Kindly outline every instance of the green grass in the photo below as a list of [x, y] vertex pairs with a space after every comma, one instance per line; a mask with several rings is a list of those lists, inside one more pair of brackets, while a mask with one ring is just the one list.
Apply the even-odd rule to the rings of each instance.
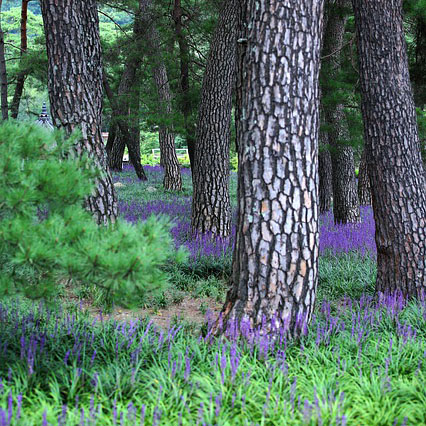
[[[48, 319], [45, 311], [38, 312], [38, 307], [21, 301], [15, 304], [8, 302], [8, 314], [4, 311], [6, 304], [1, 304], [0, 385], [0, 407], [7, 411], [9, 392], [13, 399], [13, 424], [22, 425], [41, 424], [44, 411], [49, 424], [56, 424], [64, 403], [68, 405], [66, 425], [80, 424], [81, 408], [88, 417], [92, 396], [97, 414], [97, 424], [114, 424], [113, 400], [117, 401], [118, 420], [124, 412], [123, 424], [139, 424], [142, 405], [146, 407], [146, 424], [153, 424], [154, 410], [162, 410], [160, 424], [186, 424], [232, 425], [256, 424], [260, 425], [297, 424], [320, 424], [381, 425], [402, 424], [405, 416], [409, 425], [426, 425], [425, 364], [426, 306], [412, 303], [396, 316], [384, 307], [377, 310], [360, 307], [356, 304], [335, 316], [327, 314], [327, 305], [323, 305], [311, 326], [311, 334], [300, 341], [283, 343], [280, 348], [265, 350], [262, 345], [234, 344], [229, 341], [206, 341], [191, 333], [187, 323], [172, 339], [148, 327], [145, 320], [123, 330], [111, 322], [95, 326], [79, 311], [74, 323], [61, 314], [55, 337], [55, 313]], [[29, 342], [32, 335], [38, 339], [44, 332], [48, 335], [43, 353], [36, 351], [34, 370], [30, 375], [26, 353], [20, 360], [22, 336]], [[317, 341], [317, 331], [327, 326], [333, 317], [340, 322], [338, 329], [324, 335], [321, 341]], [[82, 342], [80, 358], [70, 355], [66, 366], [63, 359], [74, 346], [77, 339]], [[137, 407], [136, 421], [127, 418], [129, 402]], [[21, 420], [16, 421], [17, 394], [22, 394]], [[404, 336], [404, 330], [416, 330], [416, 337]], [[91, 360], [95, 348], [97, 352], [92, 365]], [[1, 347], [8, 341], [6, 352]], [[187, 358], [191, 366], [187, 370]], [[34, 315], [28, 320], [30, 311]]]

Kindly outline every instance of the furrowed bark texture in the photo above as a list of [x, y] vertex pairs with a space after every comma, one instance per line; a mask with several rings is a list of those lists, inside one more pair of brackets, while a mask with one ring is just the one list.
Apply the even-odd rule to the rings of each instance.
[[[1, 26], [1, 21], [0, 24], [0, 70], [1, 92], [1, 111], [3, 120], [8, 120], [8, 110], [7, 89], [7, 72], [5, 56], [4, 33]], [[1, 14], [2, 0], [0, 0], [0, 12]]]
[[[242, 70], [245, 74], [243, 80], [240, 125], [241, 132], [238, 136], [239, 173], [238, 178], [238, 218], [236, 244], [233, 261], [232, 283], [222, 313], [225, 325], [235, 321], [241, 329], [261, 327], [261, 332], [274, 335], [280, 328], [293, 337], [304, 333], [313, 312], [318, 275], [318, 114], [319, 105], [318, 81], [322, 16], [322, 2], [311, 0], [292, 2], [277, 0], [251, 1], [243, 5], [243, 20], [247, 33], [242, 37], [247, 39]], [[215, 329], [224, 330], [218, 322]]]
[[[355, 172], [354, 157], [352, 147], [343, 145], [350, 137], [343, 104], [339, 103], [324, 103], [324, 118], [328, 125], [328, 138], [331, 152], [333, 199], [333, 210], [335, 223], [353, 223], [360, 222], [360, 214]], [[341, 58], [344, 39], [346, 16], [344, 8], [350, 4], [350, 0], [337, 0], [330, 8], [328, 12], [328, 22], [325, 30], [322, 56], [326, 57], [327, 65], [327, 82], [333, 82], [341, 70]], [[324, 97], [334, 96], [336, 88], [324, 83], [322, 90]]]
[[364, 148], [362, 155], [359, 168], [358, 179], [358, 196], [360, 205], [371, 205], [371, 193], [370, 182], [368, 174], [366, 159], [366, 152]]
[[[164, 61], [161, 56], [160, 39], [159, 34], [154, 24], [154, 16], [152, 8], [152, 0], [140, 0], [143, 25], [146, 30], [146, 42], [148, 53], [152, 68], [154, 80], [156, 85], [158, 94], [159, 110], [163, 117], [170, 118], [172, 113], [171, 94], [167, 73]], [[159, 137], [161, 161], [164, 171], [164, 178], [163, 183], [164, 189], [180, 191], [182, 188], [182, 180], [180, 172], [180, 168], [175, 149], [175, 136], [171, 125], [162, 123], [159, 127]]]
[[[18, 117], [19, 112], [19, 108], [24, 86], [28, 74], [28, 70], [22, 69], [17, 76], [17, 81], [11, 106], [11, 117], [15, 119]], [[21, 15], [21, 53], [20, 51], [21, 58], [26, 53], [27, 49], [27, 26], [28, 4], [30, 0], [22, 0]]]
[[189, 68], [190, 62], [189, 47], [182, 22], [183, 12], [181, 4], [181, 0], [175, 0], [172, 16], [174, 23], [175, 34], [179, 49], [180, 71], [180, 78], [181, 100], [180, 104], [182, 113], [183, 114], [186, 140], [190, 162], [192, 171], [194, 167], [195, 149], [195, 127], [192, 123], [192, 116], [194, 108], [192, 99], [191, 98], [189, 78]]
[[78, 127], [82, 132], [82, 138], [75, 148], [78, 154], [87, 153], [104, 173], [97, 181], [97, 185], [94, 192], [86, 201], [87, 208], [93, 213], [98, 223], [106, 224], [115, 221], [117, 214], [117, 203], [110, 173], [107, 166], [107, 159], [101, 136], [102, 91], [102, 70], [98, 15], [96, 1], [92, 0], [85, 1], [79, 0], [42, 0], [41, 4], [46, 40], [48, 59], [48, 76], [49, 96], [53, 121], [56, 127], [64, 128], [68, 134]]
[[403, 27], [402, 0], [381, 0], [369, 1], [353, 0], [358, 41], [360, 75], [366, 156], [371, 185], [373, 210], [376, 225], [377, 271], [376, 292], [393, 292], [399, 289], [406, 296], [420, 298], [426, 289], [426, 203], [425, 180], [423, 173], [415, 111], [408, 70], [408, 65]]
[[225, 237], [229, 236], [231, 227], [231, 210], [229, 192], [229, 152], [231, 132], [232, 93], [236, 72], [236, 55], [237, 31], [240, 9], [238, 0], [225, 0], [219, 18], [211, 44], [209, 56], [203, 81], [201, 100], [198, 117], [196, 145], [195, 152], [195, 163], [193, 174], [192, 228], [194, 232], [209, 233]]

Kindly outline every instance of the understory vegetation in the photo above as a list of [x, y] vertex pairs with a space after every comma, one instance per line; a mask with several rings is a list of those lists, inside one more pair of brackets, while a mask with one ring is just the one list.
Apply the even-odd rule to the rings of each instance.
[[[0, 425], [75, 424], [218, 425], [332, 424], [337, 425], [425, 425], [426, 300], [407, 303], [399, 294], [374, 298], [375, 265], [374, 222], [370, 207], [363, 207], [363, 222], [357, 225], [334, 226], [331, 212], [322, 216], [320, 222], [320, 271], [315, 316], [302, 338], [288, 342], [283, 332], [274, 340], [262, 336], [261, 330], [252, 330], [238, 337], [233, 334], [232, 326], [221, 340], [210, 337], [213, 312], [206, 311], [206, 323], [202, 325], [172, 318], [168, 330], [157, 326], [147, 317], [125, 323], [105, 319], [101, 314], [112, 310], [118, 302], [109, 292], [86, 281], [73, 283], [73, 292], [81, 299], [89, 299], [101, 309], [100, 319], [93, 319], [79, 302], [67, 302], [63, 284], [57, 287], [60, 302], [46, 304], [41, 300], [33, 302], [18, 295], [5, 296], [0, 303]], [[189, 220], [190, 216], [191, 178], [189, 169], [182, 169], [184, 189], [180, 195], [162, 190], [162, 169], [157, 166], [146, 166], [147, 182], [137, 181], [131, 168], [127, 166], [113, 177], [119, 197], [120, 220], [130, 223], [129, 227], [144, 226], [152, 215], [163, 215], [172, 221], [171, 234], [175, 247], [185, 247], [188, 256], [175, 263], [163, 257], [157, 262], [168, 281], [166, 288], [136, 295], [135, 306], [164, 307], [178, 303], [185, 297], [209, 297], [223, 303], [230, 274], [233, 239], [213, 239], [207, 235], [191, 237]], [[236, 175], [231, 173], [232, 204], [236, 206]], [[28, 269], [15, 267], [15, 274], [24, 283]], [[41, 144], [38, 149], [48, 158], [51, 152]], [[2, 218], [4, 232], [5, 221], [14, 211], [12, 207]], [[17, 167], [17, 172], [25, 174], [25, 167]], [[10, 263], [2, 262], [3, 272]], [[39, 218], [40, 226], [48, 219]]]

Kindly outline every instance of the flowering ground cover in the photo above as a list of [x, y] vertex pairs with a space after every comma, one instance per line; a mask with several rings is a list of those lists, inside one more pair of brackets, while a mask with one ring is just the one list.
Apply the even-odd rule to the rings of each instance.
[[[0, 425], [95, 425], [180, 425], [426, 425], [426, 394], [424, 388], [426, 373], [426, 300], [407, 303], [398, 295], [373, 299], [375, 269], [374, 224], [370, 208], [363, 208], [361, 225], [334, 227], [331, 213], [321, 216], [318, 299], [314, 319], [302, 337], [296, 341], [288, 341], [283, 330], [279, 330], [275, 341], [263, 338], [259, 330], [247, 330], [238, 338], [229, 328], [226, 339], [212, 339], [209, 333], [211, 314], [207, 313], [207, 324], [200, 330], [173, 321], [167, 330], [161, 329], [145, 318], [125, 323], [92, 319], [77, 305], [71, 313], [66, 306], [49, 307], [19, 299], [6, 299], [0, 302]], [[155, 214], [167, 215], [172, 221], [171, 230], [176, 246], [186, 246], [190, 255], [184, 264], [167, 266], [171, 283], [168, 293], [180, 292], [223, 299], [230, 267], [233, 239], [213, 240], [208, 236], [199, 236], [194, 240], [190, 234], [190, 173], [185, 170], [183, 195], [165, 193], [161, 188], [162, 177], [160, 168], [147, 167], [148, 183], [136, 181], [130, 168], [114, 176], [120, 200], [120, 215], [133, 223]], [[231, 190], [235, 207], [235, 176], [231, 176]]]

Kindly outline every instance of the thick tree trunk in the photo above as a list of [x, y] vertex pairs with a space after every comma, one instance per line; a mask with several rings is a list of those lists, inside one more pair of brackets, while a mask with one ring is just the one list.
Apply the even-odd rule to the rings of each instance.
[[362, 153], [359, 169], [358, 178], [358, 196], [360, 205], [371, 205], [371, 193], [370, 182], [368, 174], [366, 159], [366, 153], [365, 148]]
[[[21, 99], [26, 78], [28, 74], [28, 70], [22, 69], [17, 76], [17, 81], [11, 106], [11, 117], [15, 119], [18, 117], [20, 104]], [[28, 4], [30, 0], [22, 0], [21, 15], [21, 53], [20, 51], [21, 58], [26, 53], [27, 49], [27, 26]]]
[[195, 147], [195, 128], [192, 123], [193, 103], [190, 92], [189, 75], [189, 66], [190, 60], [188, 43], [184, 33], [182, 22], [183, 11], [181, 5], [181, 0], [174, 0], [173, 18], [175, 33], [179, 48], [180, 71], [181, 105], [181, 109], [184, 120], [185, 134], [189, 157], [192, 171], [194, 169]]
[[[353, 148], [344, 145], [349, 139], [349, 132], [343, 105], [324, 101], [324, 117], [329, 129], [328, 136], [331, 152], [333, 199], [333, 210], [335, 223], [353, 223], [360, 222], [360, 215], [355, 172]], [[341, 60], [345, 29], [346, 17], [344, 9], [350, 4], [350, 0], [337, 0], [328, 11], [328, 21], [324, 35], [323, 56], [327, 57], [327, 82], [332, 83], [339, 74], [341, 67]], [[335, 87], [325, 83], [322, 89], [324, 98], [334, 96]]]
[[[148, 53], [158, 94], [159, 112], [167, 122], [170, 117], [172, 112], [171, 93], [166, 68], [161, 53], [159, 34], [154, 24], [154, 20], [152, 8], [152, 0], [140, 0], [142, 15], [143, 27], [146, 28], [146, 42], [148, 49]], [[159, 137], [161, 161], [164, 168], [164, 179], [163, 183], [164, 189], [178, 191], [182, 189], [182, 180], [180, 172], [180, 166], [177, 157], [175, 147], [175, 139], [172, 125], [161, 123], [159, 127]]]
[[408, 65], [403, 27], [402, 0], [379, 0], [371, 1], [353, 0], [358, 41], [360, 75], [366, 156], [371, 185], [373, 209], [376, 227], [377, 261], [377, 271], [376, 292], [393, 292], [399, 290], [406, 296], [420, 298], [426, 289], [426, 194], [414, 104], [408, 70]]
[[[322, 1], [304, 0], [293, 2], [291, 7], [281, 0], [250, 0], [243, 7], [243, 20], [247, 33], [239, 39], [246, 43], [243, 68], [245, 75], [242, 88], [242, 110], [238, 138], [239, 169], [238, 176], [238, 219], [236, 243], [233, 262], [232, 285], [222, 312], [225, 324], [235, 321], [241, 331], [260, 327], [263, 333], [275, 334], [281, 332], [294, 336], [304, 333], [313, 312], [318, 274], [318, 111], [319, 107], [318, 82], [322, 17]], [[218, 322], [215, 331], [223, 329]]]
[[197, 133], [197, 140], [195, 152], [195, 164], [193, 174], [192, 228], [194, 232], [209, 233], [225, 237], [230, 234], [231, 224], [231, 210], [229, 192], [229, 154], [231, 130], [232, 94], [236, 73], [236, 57], [237, 31], [240, 11], [239, 0], [226, 0], [220, 13], [219, 19], [210, 48], [210, 52], [204, 77], [198, 118]]
[[[1, 104], [2, 120], [8, 120], [8, 109], [7, 88], [8, 84], [7, 79], [7, 72], [5, 54], [4, 33], [1, 26], [1, 21], [0, 24], [0, 70], [1, 92]], [[2, 0], [0, 0], [0, 12], [1, 14]]]
[[102, 176], [98, 179], [95, 191], [86, 201], [87, 207], [94, 215], [99, 223], [105, 224], [115, 221], [117, 214], [117, 203], [110, 173], [108, 169], [105, 149], [101, 137], [102, 89], [102, 74], [101, 51], [99, 36], [99, 25], [96, 1], [42, 0], [41, 4], [46, 40], [48, 60], [48, 76], [49, 96], [53, 121], [56, 127], [64, 128], [69, 134], [77, 128], [82, 130], [82, 138], [75, 148], [78, 154], [86, 153], [93, 159], [95, 163], [103, 172]]

